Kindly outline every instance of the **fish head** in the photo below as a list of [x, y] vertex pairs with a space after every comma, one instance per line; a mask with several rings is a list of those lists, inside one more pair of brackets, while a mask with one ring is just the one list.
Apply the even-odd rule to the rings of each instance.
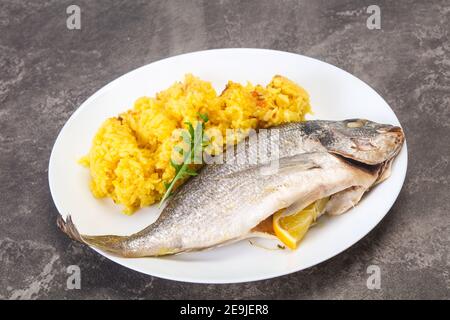
[[320, 141], [329, 151], [342, 156], [346, 158], [370, 165], [380, 164], [390, 160], [396, 156], [402, 147], [404, 140], [404, 135], [403, 131], [400, 127], [387, 124], [382, 124], [363, 119], [351, 119], [338, 122], [329, 122], [325, 131], [319, 137]]

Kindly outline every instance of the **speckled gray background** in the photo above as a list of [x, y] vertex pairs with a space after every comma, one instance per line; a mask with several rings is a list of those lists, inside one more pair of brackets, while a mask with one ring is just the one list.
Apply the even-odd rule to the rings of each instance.
[[[333, 298], [369, 299], [378, 298], [450, 298], [449, 251], [449, 226], [450, 86], [449, 1], [274, 1], [175, 1], [1, 0], [0, 8], [0, 298], [66, 298], [71, 299], [126, 298], [166, 299], [175, 298]], [[67, 239], [55, 226], [56, 211], [49, 192], [47, 177], [48, 159], [57, 134], [67, 119], [85, 99], [111, 80], [135, 68], [162, 58], [186, 52], [221, 47], [256, 47], [291, 51], [320, 59], [349, 71], [376, 89], [394, 109], [405, 129], [409, 148], [409, 169], [403, 190], [391, 211], [375, 230], [343, 254], [310, 269], [275, 279], [250, 283], [226, 285], [200, 285], [167, 281], [128, 270], [107, 260], [91, 250]], [[80, 5], [82, 12], [82, 31], [69, 31], [66, 27], [66, 7], [72, 3]], [[67, 265], [78, 264], [82, 270], [82, 290], [66, 290]], [[382, 30], [368, 30], [366, 26], [368, 4], [378, 4], [382, 11]], [[381, 290], [368, 290], [366, 268], [372, 264], [380, 265], [382, 275]]]

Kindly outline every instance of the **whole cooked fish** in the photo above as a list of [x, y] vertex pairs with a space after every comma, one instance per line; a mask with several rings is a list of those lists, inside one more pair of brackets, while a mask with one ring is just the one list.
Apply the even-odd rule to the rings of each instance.
[[[260, 170], [272, 165], [273, 161], [261, 164], [239, 163], [233, 160], [246, 152], [248, 157], [257, 157], [253, 148], [237, 148], [237, 152], [223, 164], [206, 165], [197, 176], [192, 178], [179, 188], [155, 222], [141, 231], [129, 236], [104, 235], [98, 236], [81, 235], [77, 230], [69, 215], [65, 221], [60, 217], [58, 221], [59, 228], [72, 238], [81, 242], [119, 256], [128, 257], [158, 256], [208, 248], [259, 234], [263, 229], [257, 227], [264, 221], [280, 209], [291, 208], [302, 209], [317, 200], [330, 197], [322, 213], [333, 215], [341, 214], [356, 205], [364, 194], [374, 185], [386, 179], [390, 173], [392, 161], [401, 149], [404, 139], [403, 131], [398, 127], [385, 124], [380, 124], [361, 119], [351, 119], [342, 121], [312, 121], [288, 124], [277, 128], [279, 136], [278, 170]], [[248, 145], [250, 138], [241, 143]]]

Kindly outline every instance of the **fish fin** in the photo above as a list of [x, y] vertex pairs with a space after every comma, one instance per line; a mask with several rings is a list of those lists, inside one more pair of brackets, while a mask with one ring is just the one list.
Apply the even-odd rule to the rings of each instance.
[[273, 175], [292, 170], [299, 171], [305, 171], [315, 169], [319, 169], [322, 167], [314, 161], [311, 157], [312, 153], [304, 153], [287, 157], [283, 157], [273, 161], [267, 164], [260, 165], [258, 169], [260, 174], [267, 176]]
[[393, 159], [390, 160], [386, 162], [381, 166], [379, 176], [375, 182], [374, 185], [378, 184], [384, 181], [390, 177], [392, 169], [392, 165]]
[[311, 155], [315, 153], [302, 153], [304, 154], [299, 154], [288, 157], [284, 157], [279, 159], [279, 168], [281, 169], [285, 169], [294, 168], [297, 170], [308, 170], [312, 169], [321, 168], [321, 166], [311, 159]]
[[353, 186], [332, 195], [330, 199], [326, 205], [324, 210], [328, 215], [333, 216], [341, 215], [342, 214], [354, 207], [358, 204], [364, 194], [368, 190], [363, 186]]

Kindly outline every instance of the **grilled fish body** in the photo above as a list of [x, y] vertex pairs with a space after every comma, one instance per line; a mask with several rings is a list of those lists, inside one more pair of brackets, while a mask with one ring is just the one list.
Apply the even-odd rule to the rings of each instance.
[[286, 125], [270, 130], [276, 130], [279, 137], [279, 155], [270, 162], [259, 164], [244, 163], [237, 161], [245, 151], [248, 160], [258, 158], [257, 150], [250, 147], [248, 138], [241, 143], [248, 148], [237, 148], [237, 152], [226, 160], [225, 164], [213, 164], [205, 166], [198, 175], [182, 185], [163, 210], [157, 221], [141, 231], [129, 236], [92, 236], [80, 235], [69, 216], [66, 220], [58, 219], [58, 224], [63, 231], [74, 239], [116, 255], [128, 257], [158, 256], [208, 248], [254, 235], [260, 223], [282, 208], [292, 208], [301, 209], [321, 198], [330, 197], [324, 212], [332, 215], [341, 214], [357, 204], [363, 195], [371, 186], [384, 180], [389, 176], [391, 163], [400, 150], [404, 140], [403, 131], [398, 127], [373, 122], [361, 119], [353, 119], [342, 121], [311, 121]]

